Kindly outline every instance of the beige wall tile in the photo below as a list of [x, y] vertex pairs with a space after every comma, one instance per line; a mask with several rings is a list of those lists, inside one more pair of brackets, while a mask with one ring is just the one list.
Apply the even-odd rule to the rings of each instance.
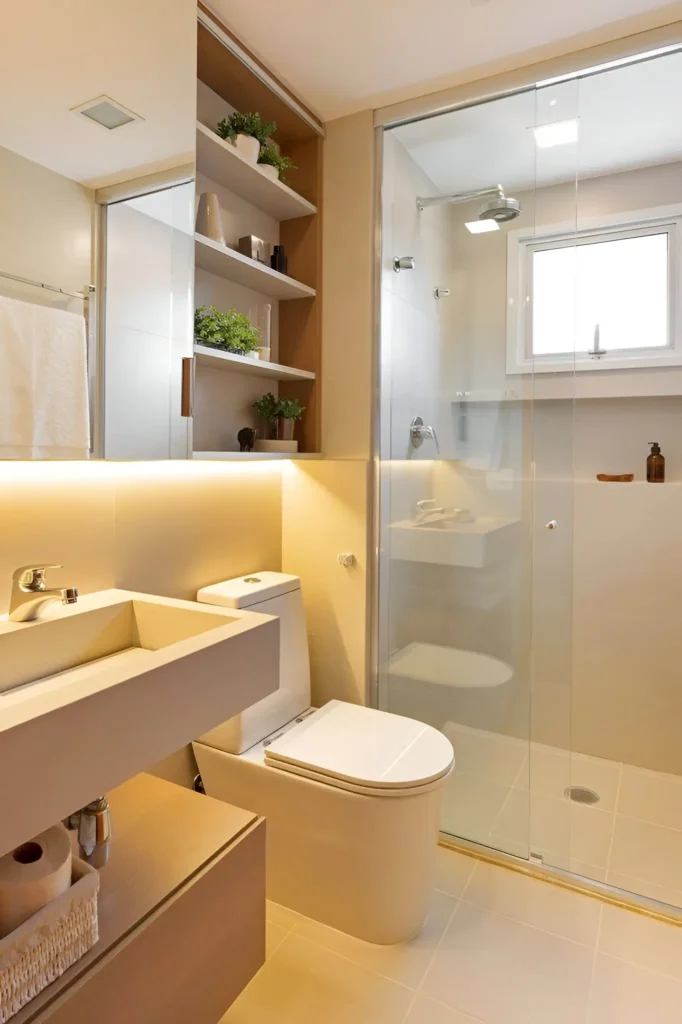
[[[326, 461], [289, 464], [282, 478], [282, 570], [301, 576], [310, 644], [313, 703], [319, 706], [334, 698], [361, 703], [366, 702], [368, 609], [367, 590], [367, 508], [368, 464], [364, 461]], [[337, 555], [344, 552], [354, 553], [357, 562], [351, 569], [339, 565]]]

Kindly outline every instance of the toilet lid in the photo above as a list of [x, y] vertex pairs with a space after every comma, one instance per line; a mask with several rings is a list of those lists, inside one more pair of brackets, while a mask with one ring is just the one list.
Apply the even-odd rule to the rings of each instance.
[[265, 750], [267, 764], [290, 770], [303, 769], [301, 773], [311, 777], [318, 775], [331, 784], [351, 783], [355, 787], [386, 791], [404, 790], [426, 785], [446, 776], [452, 769], [454, 757], [452, 745], [444, 735], [434, 728], [411, 719], [366, 707], [333, 700], [272, 741]]

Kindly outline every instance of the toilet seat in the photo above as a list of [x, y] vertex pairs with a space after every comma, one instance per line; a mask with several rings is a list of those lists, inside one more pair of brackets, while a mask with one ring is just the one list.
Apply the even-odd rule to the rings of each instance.
[[269, 742], [264, 749], [266, 765], [334, 787], [371, 796], [407, 796], [433, 789], [452, 771], [454, 764], [452, 745], [445, 736], [432, 727], [416, 721], [366, 707], [333, 700]]

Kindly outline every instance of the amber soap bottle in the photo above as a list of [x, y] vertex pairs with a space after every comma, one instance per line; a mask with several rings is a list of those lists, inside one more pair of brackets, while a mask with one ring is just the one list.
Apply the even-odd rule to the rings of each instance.
[[661, 448], [657, 442], [649, 442], [651, 445], [651, 452], [647, 459], [647, 482], [665, 482], [665, 459], [661, 453]]

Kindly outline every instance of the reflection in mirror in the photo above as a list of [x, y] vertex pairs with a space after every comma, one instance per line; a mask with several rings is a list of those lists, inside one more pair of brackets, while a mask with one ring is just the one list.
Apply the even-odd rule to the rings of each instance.
[[[188, 179], [194, 160], [196, 73], [196, 7], [190, 0], [123, 0], [117, 4], [38, 0], [29, 6], [16, 6], [4, 21], [0, 52], [0, 92], [5, 98], [0, 115], [0, 459], [81, 459], [103, 456], [133, 458], [168, 457], [179, 445], [170, 416], [166, 418], [164, 441], [144, 436], [149, 420], [140, 420], [137, 439], [132, 429], [122, 450], [117, 436], [107, 443], [103, 401], [106, 367], [128, 365], [130, 394], [140, 393], [139, 375], [153, 366], [159, 393], [167, 394], [175, 387], [170, 357], [161, 362], [148, 355], [149, 336], [140, 337], [134, 366], [103, 348], [104, 294], [100, 285], [101, 205], [118, 185], [155, 175], [165, 182]], [[138, 262], [137, 295], [148, 286], [152, 305], [158, 262]], [[162, 264], [178, 263], [178, 232], [167, 226]], [[190, 318], [185, 322], [187, 348], [191, 351]], [[111, 345], [121, 345], [120, 337], [111, 336]]]

